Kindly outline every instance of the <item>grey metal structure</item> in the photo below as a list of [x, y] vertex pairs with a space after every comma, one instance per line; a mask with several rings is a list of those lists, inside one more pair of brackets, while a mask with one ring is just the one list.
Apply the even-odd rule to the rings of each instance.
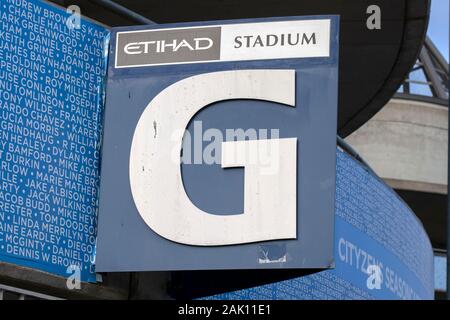
[[26, 290], [10, 286], [0, 284], [0, 300], [63, 300], [57, 297], [40, 293], [34, 291]]
[[437, 48], [429, 37], [427, 37], [420, 52], [419, 56], [415, 65], [405, 80], [398, 93], [398, 97], [409, 99], [421, 100], [425, 99], [430, 102], [434, 102], [440, 104], [447, 104], [449, 95], [449, 64]]

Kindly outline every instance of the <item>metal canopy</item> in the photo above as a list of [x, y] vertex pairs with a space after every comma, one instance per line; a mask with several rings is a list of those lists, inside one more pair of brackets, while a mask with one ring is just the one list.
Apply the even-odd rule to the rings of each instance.
[[448, 102], [448, 98], [449, 90], [448, 86], [449, 80], [449, 64], [434, 44], [431, 39], [427, 37], [421, 50], [417, 61], [414, 67], [406, 78], [404, 83], [397, 97], [402, 98], [429, 102], [447, 106]]

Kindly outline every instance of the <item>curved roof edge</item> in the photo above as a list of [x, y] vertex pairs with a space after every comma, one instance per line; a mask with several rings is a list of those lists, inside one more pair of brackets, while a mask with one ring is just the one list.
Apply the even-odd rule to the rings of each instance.
[[426, 31], [428, 26], [431, 1], [415, 0], [406, 1], [405, 14], [405, 21], [402, 44], [395, 63], [389, 76], [372, 100], [368, 103], [366, 107], [344, 124], [339, 130], [340, 137], [346, 137], [361, 126], [376, 114], [394, 95], [415, 63], [419, 55], [421, 47], [425, 40], [426, 36]]

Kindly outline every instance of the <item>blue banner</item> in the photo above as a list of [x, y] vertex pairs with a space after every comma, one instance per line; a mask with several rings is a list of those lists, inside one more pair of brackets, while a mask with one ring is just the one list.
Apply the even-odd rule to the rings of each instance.
[[42, 1], [21, 1], [3, 0], [0, 5], [1, 24], [0, 29], [0, 184], [0, 260], [42, 270], [59, 275], [67, 276], [80, 271], [82, 281], [95, 281], [94, 262], [95, 256], [100, 153], [107, 47], [110, 33], [103, 27]]
[[337, 169], [335, 233], [335, 268], [305, 276], [255, 287], [208, 297], [205, 299], [334, 299], [406, 299], [434, 299], [433, 260], [433, 251], [427, 235], [418, 219], [402, 200], [371, 171], [364, 167], [345, 153], [337, 150]]

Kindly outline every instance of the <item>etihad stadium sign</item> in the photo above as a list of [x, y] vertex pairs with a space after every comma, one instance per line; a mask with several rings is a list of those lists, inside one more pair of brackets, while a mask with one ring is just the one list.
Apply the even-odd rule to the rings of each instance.
[[[334, 16], [318, 17], [222, 21], [218, 24], [208, 23], [151, 26], [113, 29], [106, 100], [96, 266], [98, 272], [161, 270], [283, 268], [328, 268], [333, 266], [333, 248], [338, 62], [338, 18]], [[184, 161], [194, 154], [194, 161]]]
[[117, 32], [115, 68], [122, 68], [181, 63], [192, 63], [222, 61], [235, 61], [319, 57], [328, 57], [330, 48], [330, 19], [318, 19], [316, 20], [307, 20], [230, 24], [196, 27], [166, 28], [147, 30], [121, 31]]

